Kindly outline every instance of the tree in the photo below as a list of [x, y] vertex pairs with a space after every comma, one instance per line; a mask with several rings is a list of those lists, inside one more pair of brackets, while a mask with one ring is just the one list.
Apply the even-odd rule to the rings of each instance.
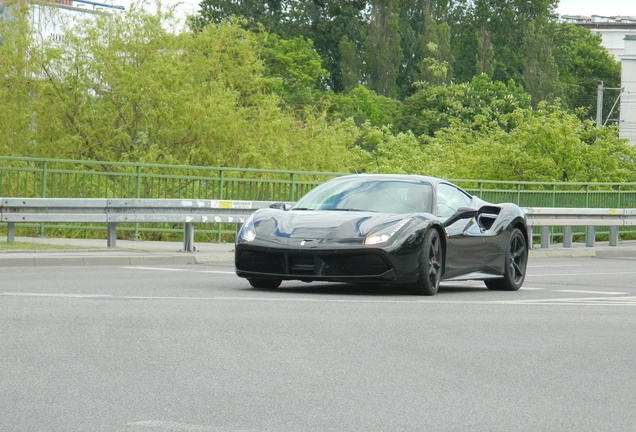
[[[172, 33], [168, 21], [175, 19], [167, 11], [155, 15], [134, 7], [126, 13], [113, 16], [101, 15], [81, 23], [65, 34], [65, 44], [60, 46], [36, 45], [24, 37], [25, 50], [20, 51], [7, 44], [1, 50], [11, 49], [15, 60], [26, 54], [21, 70], [14, 61], [0, 63], [12, 87], [1, 87], [0, 96], [8, 104], [0, 106], [3, 114], [14, 113], [15, 122], [2, 124], [3, 154], [25, 156], [260, 168], [301, 169], [321, 171], [345, 170], [349, 167], [348, 149], [354, 144], [357, 133], [352, 123], [327, 119], [325, 112], [312, 106], [305, 107], [298, 113], [287, 108], [280, 97], [304, 95], [303, 90], [311, 87], [319, 71], [315, 54], [306, 40], [299, 38], [280, 43], [274, 39], [265, 42], [262, 33], [249, 31], [233, 20], [208, 26], [195, 33]], [[278, 68], [285, 71], [279, 78], [283, 87], [272, 90]]]
[[33, 30], [29, 24], [26, 15], [21, 12], [17, 4], [6, 4], [5, 14], [11, 14], [11, 20], [0, 20], [0, 33], [4, 39], [0, 46], [0, 120], [0, 153], [4, 155], [12, 155], [25, 156], [29, 155], [31, 145], [35, 141], [33, 126], [33, 111], [36, 104], [34, 89], [36, 82], [31, 78], [38, 73], [30, 59], [34, 39]]
[[523, 73], [523, 77], [526, 91], [531, 95], [535, 107], [541, 101], [553, 101], [562, 96], [561, 85], [560, 85], [557, 66], [552, 51], [551, 43], [549, 41], [549, 37], [544, 29], [546, 26], [537, 20], [529, 23], [524, 34], [524, 43], [525, 63]]
[[395, 99], [379, 95], [363, 86], [358, 86], [349, 92], [329, 95], [325, 98], [329, 104], [329, 114], [334, 117], [342, 120], [353, 119], [356, 125], [361, 126], [365, 124], [375, 127], [389, 126], [400, 112], [402, 107], [401, 103]]
[[[570, 24], [555, 24], [550, 25], [550, 34], [553, 41], [553, 55], [557, 65], [559, 80], [563, 88], [563, 99], [567, 106], [573, 109], [581, 108], [584, 118], [595, 118], [596, 112], [596, 103], [597, 83], [601, 79], [606, 87], [616, 88], [620, 87], [621, 77], [621, 70], [620, 63], [613, 58], [601, 44], [601, 36], [593, 34], [587, 29]], [[606, 97], [604, 101], [604, 115], [608, 115], [616, 98]]]
[[570, 182], [633, 181], [636, 177], [633, 169], [636, 158], [636, 149], [617, 137], [615, 131], [608, 128], [597, 128], [590, 120], [583, 120], [559, 106], [540, 103], [537, 109], [519, 108], [503, 116], [508, 118], [507, 123], [515, 125], [507, 131], [492, 122], [477, 130], [465, 124], [456, 123], [449, 127], [441, 130], [433, 137], [427, 139], [426, 151], [444, 163], [435, 166], [438, 175], [453, 178], [483, 178], [515, 181]]
[[497, 124], [507, 130], [514, 126], [505, 115], [519, 108], [526, 108], [530, 106], [530, 99], [523, 89], [512, 81], [507, 84], [490, 81], [486, 75], [482, 74], [474, 78], [470, 83], [454, 84], [443, 86], [424, 85], [413, 95], [405, 100], [404, 106], [394, 123], [396, 131], [404, 132], [411, 131], [417, 136], [432, 136], [441, 129], [448, 127], [457, 122], [479, 129], [485, 124], [492, 123]]
[[313, 48], [313, 42], [301, 36], [290, 39], [282, 39], [275, 33], [263, 34], [263, 49], [261, 55], [265, 64], [264, 74], [269, 78], [269, 87], [277, 93], [284, 102], [291, 106], [299, 107], [316, 103], [320, 98], [320, 83], [328, 79], [328, 74], [322, 67], [321, 58]]
[[399, 30], [402, 55], [402, 59], [397, 80], [398, 90], [398, 96], [401, 100], [415, 92], [415, 82], [425, 81], [431, 84], [440, 84], [449, 82], [451, 73], [450, 34], [450, 27], [444, 22], [445, 10], [444, 5], [448, 2], [429, 0], [425, 1], [417, 0], [401, 0], [398, 32]]
[[361, 64], [358, 51], [354, 43], [345, 34], [342, 38], [339, 44], [340, 60], [340, 70], [342, 90], [345, 92], [349, 91], [357, 87], [361, 81]]
[[371, 89], [384, 96], [397, 97], [397, 78], [402, 58], [402, 52], [400, 48], [400, 36], [398, 30], [398, 16], [399, 9], [398, 0], [376, 0], [371, 3], [370, 18], [365, 45], [365, 62], [368, 72], [368, 84]]
[[292, 2], [288, 0], [243, 0], [239, 1], [219, 0], [204, 0], [199, 3], [200, 9], [191, 22], [195, 28], [200, 29], [212, 23], [218, 24], [231, 18], [246, 18], [249, 22], [250, 27], [261, 25], [269, 32], [281, 34], [285, 33], [285, 24], [288, 20], [287, 12], [292, 5]]
[[219, 23], [232, 16], [245, 17], [245, 28], [255, 28], [261, 23], [268, 32], [277, 34], [283, 39], [291, 39], [300, 36], [313, 42], [313, 47], [323, 60], [323, 68], [328, 71], [325, 87], [338, 93], [344, 89], [341, 74], [341, 53], [339, 44], [345, 36], [358, 49], [362, 46], [364, 23], [362, 15], [367, 6], [367, 0], [325, 0], [317, 1], [311, 0], [245, 1], [237, 2], [226, 0], [203, 0], [200, 4], [201, 9], [194, 20], [196, 28], [200, 29], [211, 23]]
[[[511, 79], [519, 83], [524, 82], [523, 75], [525, 64], [524, 50], [520, 49], [524, 44], [524, 36], [530, 23], [538, 21], [543, 22], [551, 19], [558, 0], [456, 0], [448, 15], [451, 28], [451, 42], [454, 61], [453, 65], [456, 81], [463, 82], [468, 81], [479, 72], [492, 73], [491, 77], [496, 80], [506, 82]], [[481, 61], [476, 62], [475, 52]]]

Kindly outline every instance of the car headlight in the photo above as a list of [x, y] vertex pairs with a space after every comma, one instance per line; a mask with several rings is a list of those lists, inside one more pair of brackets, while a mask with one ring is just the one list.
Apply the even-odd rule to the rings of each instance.
[[406, 218], [397, 223], [372, 234], [366, 237], [365, 242], [366, 245], [375, 245], [383, 243], [389, 240], [393, 236], [413, 218]]
[[239, 232], [239, 237], [247, 242], [253, 241], [256, 237], [256, 233], [255, 226], [253, 220], [253, 215], [250, 215], [245, 222], [243, 226]]

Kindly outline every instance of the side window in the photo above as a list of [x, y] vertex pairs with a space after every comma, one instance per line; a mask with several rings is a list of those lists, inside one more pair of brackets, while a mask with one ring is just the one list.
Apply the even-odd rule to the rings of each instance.
[[471, 197], [459, 189], [451, 185], [442, 183], [438, 185], [437, 194], [437, 215], [441, 218], [449, 218], [458, 208], [468, 206], [472, 198]]

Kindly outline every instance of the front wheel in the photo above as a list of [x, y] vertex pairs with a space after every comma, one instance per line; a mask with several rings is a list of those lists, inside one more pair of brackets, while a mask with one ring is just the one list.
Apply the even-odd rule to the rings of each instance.
[[493, 290], [514, 291], [519, 290], [523, 283], [525, 278], [526, 269], [528, 257], [528, 249], [526, 240], [522, 232], [518, 228], [514, 228], [511, 234], [507, 251], [505, 257], [505, 269], [503, 278], [499, 279], [486, 280], [485, 283], [488, 289]]
[[248, 279], [248, 281], [253, 288], [260, 289], [274, 289], [278, 288], [281, 284], [283, 280], [277, 279]]
[[443, 252], [440, 235], [437, 230], [431, 228], [426, 234], [423, 241], [423, 248], [420, 255], [419, 270], [419, 274], [416, 283], [411, 286], [410, 290], [411, 294], [432, 296], [437, 293], [442, 275], [443, 267]]

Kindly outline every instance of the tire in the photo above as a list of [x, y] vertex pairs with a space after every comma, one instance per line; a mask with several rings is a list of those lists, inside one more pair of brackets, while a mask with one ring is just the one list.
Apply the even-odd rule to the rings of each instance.
[[260, 289], [274, 289], [278, 288], [281, 284], [283, 280], [277, 279], [248, 279], [248, 281], [253, 288]]
[[511, 233], [509, 243], [505, 257], [505, 268], [503, 278], [499, 279], [486, 280], [485, 283], [488, 289], [492, 290], [511, 291], [518, 291], [524, 282], [528, 257], [528, 249], [526, 240], [522, 232], [518, 228], [514, 228]]
[[420, 256], [418, 281], [410, 287], [410, 294], [431, 296], [437, 293], [441, 279], [443, 268], [443, 257], [442, 241], [439, 232], [435, 229], [431, 228], [426, 234], [423, 241], [423, 247]]

